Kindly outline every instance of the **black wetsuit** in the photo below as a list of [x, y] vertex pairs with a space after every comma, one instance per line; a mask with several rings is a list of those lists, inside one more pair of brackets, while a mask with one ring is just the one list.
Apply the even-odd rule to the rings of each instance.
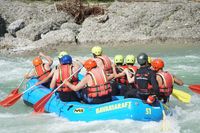
[[[130, 90], [132, 91], [127, 92], [125, 97], [132, 97], [141, 98], [139, 99], [145, 100], [147, 99], [149, 95], [158, 95], [159, 93], [159, 88], [156, 78], [156, 73], [149, 68], [149, 66], [143, 66], [139, 68], [136, 73], [135, 78], [136, 89]], [[152, 90], [149, 92], [147, 88], [148, 88], [148, 84], [151, 85], [152, 85]]]

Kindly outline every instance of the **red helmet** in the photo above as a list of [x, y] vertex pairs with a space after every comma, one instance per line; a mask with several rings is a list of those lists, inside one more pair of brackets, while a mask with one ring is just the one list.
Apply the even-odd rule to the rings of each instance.
[[157, 71], [163, 68], [164, 66], [164, 61], [161, 59], [154, 59], [151, 63], [151, 65], [155, 71]]
[[87, 71], [89, 71], [93, 68], [97, 67], [97, 65], [96, 61], [92, 59], [89, 59], [85, 61], [84, 66]]
[[35, 57], [33, 61], [33, 65], [36, 66], [41, 65], [43, 62], [41, 58], [39, 57]]

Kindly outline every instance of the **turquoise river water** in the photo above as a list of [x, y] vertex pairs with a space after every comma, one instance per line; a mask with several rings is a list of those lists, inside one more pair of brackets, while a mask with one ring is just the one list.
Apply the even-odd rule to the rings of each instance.
[[[51, 114], [33, 115], [32, 113], [33, 109], [25, 105], [21, 99], [15, 105], [9, 108], [4, 108], [0, 107], [0, 133], [148, 133], [161, 133], [162, 122], [141, 122], [129, 120], [118, 121], [118, 120], [86, 122], [70, 122], [65, 119], [57, 117], [55, 114]], [[155, 57], [160, 57], [164, 59], [166, 63], [165, 70], [167, 70], [183, 80], [187, 85], [192, 84], [200, 84], [200, 45], [196, 45], [192, 44], [183, 46], [175, 44], [169, 45], [154, 45], [134, 46], [130, 47], [126, 46], [120, 47], [104, 47], [104, 53], [108, 55], [113, 59], [115, 54], [124, 54], [122, 55], [132, 54], [136, 55], [141, 52], [147, 52], [150, 56]], [[192, 95], [191, 104], [185, 104], [180, 102], [176, 99], [172, 97], [170, 103], [173, 108], [174, 113], [173, 116], [167, 116], [166, 121], [166, 125], [168, 130], [164, 132], [173, 133], [199, 133], [200, 131], [199, 120], [200, 122], [200, 95], [194, 93], [190, 91], [187, 87], [183, 87], [175, 86], [175, 88], [180, 89], [191, 94]], [[33, 57], [9, 57], [0, 56], [0, 100], [7, 96], [8, 93], [17, 86], [23, 78], [24, 73], [26, 73], [31, 67]], [[77, 48], [73, 48], [65, 49], [76, 59], [86, 59], [91, 56], [88, 47], [78, 47]], [[54, 66], [58, 63], [56, 56], [59, 51], [56, 53], [51, 53], [50, 56], [55, 59]], [[23, 91], [23, 88], [20, 90]]]

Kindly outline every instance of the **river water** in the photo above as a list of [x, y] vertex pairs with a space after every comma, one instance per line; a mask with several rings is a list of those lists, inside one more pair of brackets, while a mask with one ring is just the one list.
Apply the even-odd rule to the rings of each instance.
[[[51, 114], [33, 115], [32, 113], [33, 109], [25, 105], [21, 99], [13, 106], [9, 108], [4, 108], [0, 107], [0, 133], [45, 133], [81, 133], [129, 133], [157, 133], [161, 132], [162, 122], [141, 122], [129, 120], [117, 121], [119, 120], [101, 121], [96, 121], [87, 123], [85, 122], [70, 122], [65, 119], [57, 117], [55, 114]], [[108, 55], [113, 59], [115, 54], [124, 54], [122, 55], [132, 54], [136, 55], [141, 52], [147, 52], [150, 56], [155, 57], [162, 57], [165, 61], [165, 70], [167, 70], [183, 80], [187, 84], [200, 84], [200, 45], [189, 44], [184, 46], [180, 44], [169, 44], [161, 45], [163, 44], [155, 45], [152, 44], [140, 46], [138, 45], [134, 46], [108, 47], [103, 47], [104, 53]], [[183, 90], [191, 94], [192, 95], [191, 104], [185, 104], [180, 102], [176, 99], [172, 97], [170, 103], [173, 108], [174, 113], [173, 116], [167, 116], [165, 125], [168, 130], [164, 132], [175, 133], [199, 133], [200, 131], [199, 123], [200, 119], [200, 95], [196, 94], [192, 92], [186, 87], [181, 87], [175, 86], [175, 88]], [[0, 100], [7, 96], [8, 93], [17, 86], [23, 78], [24, 73], [28, 71], [31, 67], [31, 62], [34, 57], [8, 57], [0, 56]], [[65, 49], [76, 59], [86, 59], [91, 56], [90, 51], [88, 47], [79, 47], [75, 48], [71, 48]], [[55, 59], [54, 66], [58, 63], [56, 56], [59, 53], [51, 53], [50, 56]]]

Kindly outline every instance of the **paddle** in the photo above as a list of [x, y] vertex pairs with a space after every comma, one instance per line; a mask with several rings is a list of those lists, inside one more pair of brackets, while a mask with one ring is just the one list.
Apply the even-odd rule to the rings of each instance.
[[34, 113], [43, 113], [45, 109], [45, 106], [46, 104], [54, 93], [68, 80], [73, 76], [79, 71], [83, 68], [83, 66], [81, 67], [75, 72], [71, 75], [70, 76], [69, 78], [65, 79], [61, 85], [60, 85], [50, 93], [46, 95], [42, 98], [33, 106], [34, 108]]
[[23, 94], [35, 87], [35, 85], [33, 85], [33, 86], [26, 90], [21, 93], [18, 93], [18, 92], [14, 94], [10, 94], [6, 99], [0, 102], [0, 106], [7, 107], [9, 107], [13, 105], [20, 99]]
[[161, 130], [163, 131], [167, 131], [168, 130], [167, 125], [166, 119], [167, 121], [165, 112], [164, 108], [164, 104], [161, 102], [160, 101], [160, 106], [162, 110], [163, 118], [162, 122], [162, 126]]
[[21, 82], [18, 87], [12, 90], [8, 96], [1, 101], [0, 100], [0, 105], [1, 105], [7, 101], [9, 99], [11, 99], [9, 98], [13, 96], [13, 95], [18, 93], [19, 91], [19, 89], [25, 79], [25, 77]]
[[195, 84], [191, 85], [184, 85], [188, 87], [189, 87], [189, 89], [196, 93], [200, 94], [200, 84]]
[[183, 91], [175, 89], [173, 89], [172, 95], [177, 99], [180, 101], [184, 103], [190, 103], [191, 97], [191, 95]]
[[[0, 100], [0, 105], [1, 105], [8, 101], [14, 94], [18, 94], [19, 90], [25, 79], [24, 77], [23, 79], [20, 83], [17, 88], [13, 89], [8, 96], [1, 101]], [[31, 68], [28, 73], [30, 73], [32, 70], [32, 68]]]
[[18, 93], [19, 89], [24, 81], [25, 79], [24, 77], [23, 79], [20, 83], [19, 86], [11, 91], [11, 94], [15, 94]]

